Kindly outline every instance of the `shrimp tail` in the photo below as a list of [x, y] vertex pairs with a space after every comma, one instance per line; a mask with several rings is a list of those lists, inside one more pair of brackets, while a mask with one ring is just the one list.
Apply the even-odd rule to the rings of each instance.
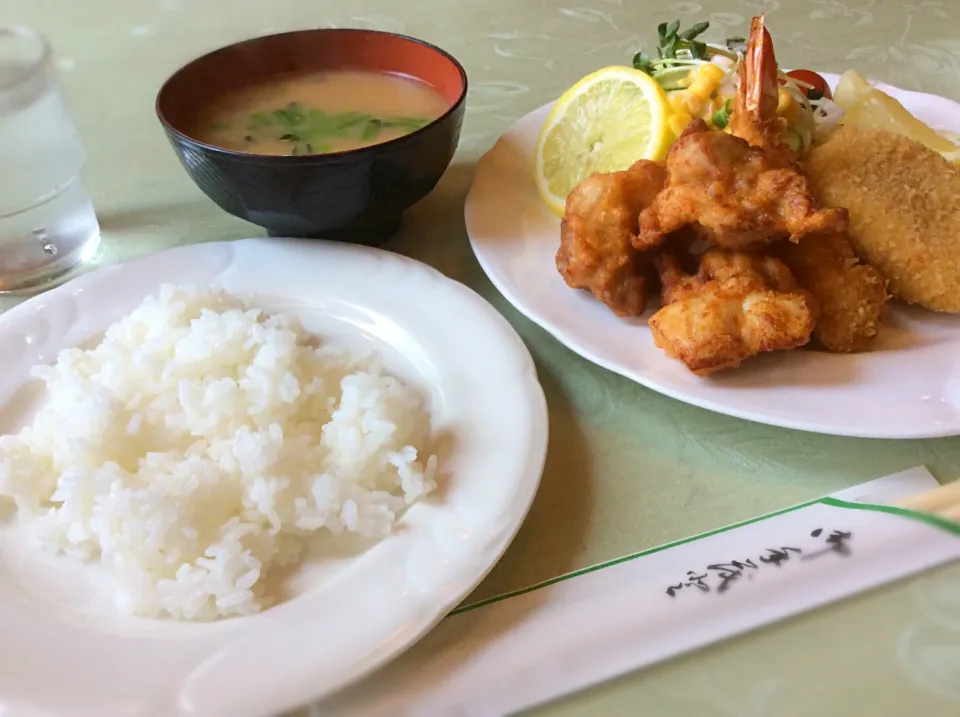
[[764, 14], [753, 18], [747, 48], [738, 70], [738, 88], [730, 124], [732, 134], [745, 140], [752, 145], [768, 150], [790, 150], [785, 141], [777, 113], [779, 97], [778, 67], [770, 34], [766, 29]]

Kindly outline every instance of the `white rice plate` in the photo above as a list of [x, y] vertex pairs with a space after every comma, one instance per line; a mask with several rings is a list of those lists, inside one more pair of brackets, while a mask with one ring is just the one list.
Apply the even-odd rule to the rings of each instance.
[[166, 285], [127, 316], [110, 327], [96, 348], [62, 350], [53, 366], [36, 367], [33, 374], [47, 385], [46, 400], [31, 423], [17, 434], [0, 437], [0, 495], [14, 499], [20, 523], [39, 546], [81, 560], [100, 560], [116, 578], [116, 605], [125, 614], [205, 620], [256, 613], [271, 603], [262, 586], [268, 569], [297, 562], [305, 536], [350, 533], [377, 538], [390, 535], [405, 508], [435, 488], [436, 456], [426, 454], [431, 418], [417, 391], [384, 372], [379, 359], [320, 344], [292, 315], [265, 312], [218, 289]]

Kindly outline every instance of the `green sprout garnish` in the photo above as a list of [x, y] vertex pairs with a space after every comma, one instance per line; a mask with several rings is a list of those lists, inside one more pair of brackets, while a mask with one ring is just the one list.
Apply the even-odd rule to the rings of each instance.
[[737, 53], [726, 48], [709, 45], [696, 39], [709, 29], [710, 22], [698, 22], [686, 30], [681, 31], [679, 19], [669, 23], [660, 23], [657, 29], [658, 35], [657, 58], [652, 58], [647, 52], [639, 52], [634, 55], [633, 67], [659, 79], [661, 75], [670, 70], [709, 61], [713, 57], [719, 55], [737, 60]]
[[728, 99], [721, 108], [714, 113], [711, 119], [713, 126], [719, 129], [724, 129], [729, 123], [732, 100]]

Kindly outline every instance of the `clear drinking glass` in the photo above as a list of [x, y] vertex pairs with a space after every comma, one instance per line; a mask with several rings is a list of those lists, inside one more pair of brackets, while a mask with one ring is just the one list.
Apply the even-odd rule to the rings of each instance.
[[94, 254], [100, 242], [99, 224], [82, 179], [85, 153], [57, 81], [50, 45], [43, 36], [31, 30], [17, 27], [0, 27], [0, 293], [35, 289], [49, 283]]

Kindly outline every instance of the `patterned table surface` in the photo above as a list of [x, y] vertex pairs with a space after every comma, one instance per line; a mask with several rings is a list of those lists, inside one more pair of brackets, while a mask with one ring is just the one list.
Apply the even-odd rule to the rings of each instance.
[[[262, 230], [220, 212], [188, 179], [167, 144], [152, 112], [155, 92], [172, 70], [205, 51], [257, 34], [319, 26], [377, 28], [420, 36], [453, 52], [466, 66], [472, 84], [459, 154], [435, 191], [413, 210], [391, 249], [428, 263], [478, 291], [511, 321], [532, 351], [549, 404], [551, 443], [541, 490], [519, 537], [472, 599], [519, 588], [569, 571], [786, 506], [913, 465], [924, 464], [943, 482], [960, 475], [960, 439], [880, 441], [827, 437], [771, 428], [713, 414], [661, 396], [580, 359], [512, 309], [485, 278], [470, 250], [463, 225], [463, 202], [475, 161], [515, 119], [555, 97], [582, 75], [604, 65], [627, 63], [635, 50], [650, 45], [660, 21], [711, 21], [708, 39], [744, 33], [751, 15], [765, 10], [783, 65], [839, 72], [853, 65], [871, 78], [960, 100], [960, 5], [946, 0], [717, 0], [652, 2], [648, 0], [427, 0], [403, 4], [388, 0], [256, 0], [82, 0], [5, 0], [0, 7], [0, 24], [30, 25], [48, 34], [55, 47], [62, 78], [89, 155], [88, 178], [105, 238], [96, 265], [194, 241], [260, 236]], [[948, 567], [708, 649], [545, 707], [541, 714], [666, 715], [937, 715], [960, 714], [960, 566]], [[14, 303], [0, 298], [0, 311]]]

